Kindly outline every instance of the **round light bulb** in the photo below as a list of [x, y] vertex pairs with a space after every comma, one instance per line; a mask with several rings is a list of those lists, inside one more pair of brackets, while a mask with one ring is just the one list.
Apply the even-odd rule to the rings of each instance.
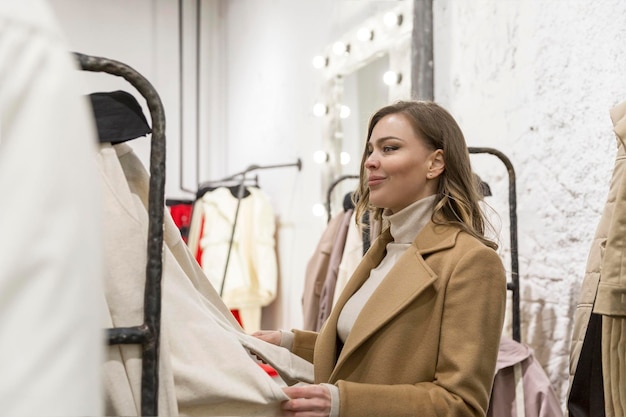
[[350, 154], [346, 152], [341, 152], [340, 155], [340, 161], [341, 165], [346, 165], [350, 163], [351, 159]]
[[386, 26], [391, 27], [396, 26], [401, 24], [401, 16], [393, 12], [389, 12], [384, 15], [383, 20]]
[[337, 55], [341, 55], [345, 54], [349, 52], [349, 45], [341, 41], [338, 41], [334, 43], [332, 47], [333, 53]]
[[340, 118], [345, 119], [349, 117], [351, 113], [351, 111], [349, 107], [345, 105], [341, 105], [339, 114]]
[[391, 86], [395, 84], [399, 84], [401, 80], [401, 74], [397, 73], [393, 71], [388, 71], [383, 74], [383, 82], [387, 85]]
[[318, 55], [314, 57], [312, 63], [315, 69], [320, 69], [326, 66], [328, 62], [326, 57], [319, 55]]
[[322, 150], [318, 150], [314, 152], [313, 157], [314, 162], [318, 164], [322, 164], [328, 161], [328, 153]]
[[366, 42], [364, 41], [369, 41], [373, 39], [374, 32], [370, 29], [365, 27], [360, 29], [357, 32], [357, 38], [361, 41]]
[[325, 215], [326, 214], [326, 210], [323, 204], [319, 203], [317, 203], [313, 205], [312, 210], [313, 215], [317, 217], [321, 217]]
[[328, 107], [323, 103], [316, 103], [313, 107], [313, 114], [318, 117], [324, 116], [328, 111]]

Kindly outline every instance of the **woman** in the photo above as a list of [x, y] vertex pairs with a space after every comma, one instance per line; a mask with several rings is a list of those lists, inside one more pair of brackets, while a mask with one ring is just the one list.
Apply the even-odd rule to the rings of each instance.
[[296, 354], [313, 362], [316, 384], [284, 388], [290, 399], [281, 406], [288, 416], [484, 416], [488, 405], [504, 317], [506, 298], [505, 272], [494, 243], [484, 237], [485, 221], [478, 204], [478, 189], [472, 173], [466, 144], [459, 126], [447, 111], [433, 102], [398, 102], [383, 108], [371, 117], [358, 188], [355, 194], [357, 220], [367, 210], [373, 210], [375, 218], [383, 221], [382, 232], [362, 260], [344, 289], [328, 319], [319, 333], [300, 331], [262, 331], [255, 334], [258, 338], [288, 347]]

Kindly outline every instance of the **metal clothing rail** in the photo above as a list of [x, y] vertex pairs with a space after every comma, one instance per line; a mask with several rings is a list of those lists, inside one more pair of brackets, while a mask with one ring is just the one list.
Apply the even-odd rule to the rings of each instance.
[[299, 157], [295, 163], [278, 164], [270, 165], [264, 165], [262, 166], [254, 164], [249, 166], [244, 170], [240, 172], [231, 175], [218, 180], [213, 180], [204, 182], [199, 185], [199, 189], [221, 182], [231, 181], [239, 178], [244, 179], [246, 174], [253, 171], [259, 170], [279, 168], [286, 167], [297, 167], [300, 172], [302, 165], [300, 158]]
[[146, 100], [150, 112], [152, 133], [151, 142], [150, 165], [149, 200], [148, 211], [149, 219], [147, 249], [146, 281], [144, 293], [144, 323], [135, 326], [107, 329], [108, 345], [125, 344], [142, 344], [141, 412], [142, 416], [158, 416], [158, 395], [159, 377], [158, 372], [161, 310], [161, 289], [162, 267], [165, 168], [165, 116], [163, 106], [158, 94], [150, 82], [135, 70], [127, 65], [110, 59], [74, 53], [82, 70], [94, 72], [103, 72], [122, 77], [137, 89]]
[[511, 279], [507, 284], [507, 289], [512, 292], [512, 335], [514, 340], [521, 342], [520, 300], [519, 272], [518, 255], [517, 220], [516, 205], [516, 181], [515, 172], [512, 164], [508, 157], [498, 150], [486, 147], [468, 147], [469, 154], [479, 154], [486, 153], [491, 154], [499, 158], [503, 163], [507, 169], [509, 180], [509, 215], [511, 262]]
[[343, 175], [334, 180], [331, 184], [327, 190], [326, 201], [327, 222], [330, 222], [332, 216], [331, 213], [331, 209], [332, 209], [331, 205], [332, 193], [335, 187], [340, 183], [345, 180], [350, 179], [358, 179], [360, 175]]

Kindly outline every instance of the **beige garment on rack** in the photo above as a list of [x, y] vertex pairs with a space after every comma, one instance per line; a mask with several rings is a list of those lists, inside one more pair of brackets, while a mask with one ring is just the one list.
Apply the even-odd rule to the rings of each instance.
[[[312, 380], [312, 365], [279, 347], [265, 343], [244, 333], [206, 278], [184, 242], [169, 213], [165, 210], [164, 235], [160, 361], [159, 415], [220, 416], [228, 415], [247, 416], [276, 415], [280, 402], [287, 399], [279, 384], [264, 372], [247, 350], [253, 350], [274, 367], [288, 384]], [[113, 146], [103, 144], [97, 158], [103, 184], [105, 229], [105, 287], [111, 327], [133, 326], [143, 322], [143, 294], [147, 256], [148, 205], [149, 175], [129, 145], [124, 143]], [[140, 415], [141, 354], [139, 345], [116, 345], [108, 348], [108, 359], [104, 366], [107, 415]]]
[[240, 199], [233, 195], [228, 187], [220, 187], [204, 193], [194, 204], [188, 243], [191, 253], [197, 254], [199, 248], [203, 251], [199, 260], [203, 271], [209, 281], [221, 296], [224, 303], [229, 309], [237, 310], [243, 327], [249, 333], [261, 330], [262, 308], [269, 305], [276, 297], [278, 285], [278, 265], [275, 240], [276, 220], [269, 196], [258, 187], [247, 186], [247, 196]]
[[[624, 244], [623, 239], [623, 229], [626, 217], [626, 151], [624, 142], [626, 138], [626, 101], [612, 109], [611, 114], [617, 141], [617, 153], [606, 202], [591, 245], [579, 298], [574, 316], [574, 325], [570, 353], [570, 391], [577, 370], [583, 345], [592, 313], [602, 314], [602, 359], [605, 408], [609, 417], [626, 415], [626, 361], [624, 349], [617, 348], [618, 342], [623, 344], [626, 337], [626, 321], [624, 312], [625, 304], [619, 299], [624, 296], [626, 280], [622, 270]], [[571, 391], [567, 396], [571, 399]]]
[[[618, 187], [613, 212], [610, 221], [604, 254], [602, 258], [600, 278], [593, 310], [597, 314], [602, 314], [602, 360], [605, 406], [605, 414], [610, 417], [626, 417], [626, 259], [626, 173], [622, 172], [622, 176], [617, 179]], [[611, 118], [613, 122], [620, 149], [626, 149], [626, 101], [611, 109]]]

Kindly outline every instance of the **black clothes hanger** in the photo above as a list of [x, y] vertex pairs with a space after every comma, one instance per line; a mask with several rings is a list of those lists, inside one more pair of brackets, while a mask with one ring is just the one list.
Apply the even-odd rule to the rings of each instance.
[[352, 198], [353, 193], [351, 192], [349, 192], [344, 195], [343, 204], [343, 206], [344, 212], [355, 208]]
[[[196, 194], [196, 199], [201, 198], [206, 193], [221, 188], [228, 188], [232, 195], [236, 198], [239, 194], [240, 180], [230, 179], [225, 180], [209, 181], [202, 183]], [[245, 177], [244, 184], [244, 188], [242, 198], [244, 198], [250, 195], [247, 185], [259, 188], [258, 174], [253, 177]]]
[[110, 143], [115, 144], [120, 143], [150, 134], [152, 130], [149, 126], [141, 107], [133, 95], [124, 91], [118, 90], [110, 92], [99, 92], [88, 94], [90, 99], [95, 119], [98, 134], [98, 138], [101, 143]]

